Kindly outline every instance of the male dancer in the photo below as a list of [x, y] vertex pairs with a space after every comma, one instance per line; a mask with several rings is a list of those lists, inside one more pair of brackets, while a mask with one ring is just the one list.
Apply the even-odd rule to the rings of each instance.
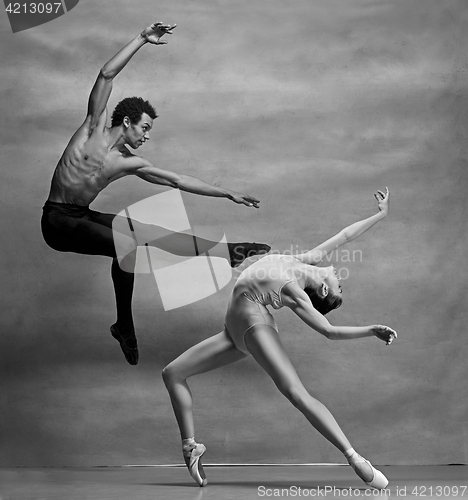
[[[201, 195], [228, 198], [236, 203], [258, 208], [259, 200], [251, 196], [240, 194], [224, 188], [213, 186], [193, 177], [160, 169], [144, 158], [130, 152], [127, 146], [136, 149], [147, 141], [156, 115], [154, 108], [146, 101], [138, 97], [126, 98], [117, 105], [112, 115], [111, 127], [107, 127], [107, 103], [112, 90], [113, 80], [127, 64], [136, 52], [145, 44], [162, 45], [168, 43], [160, 38], [166, 34], [171, 34], [176, 26], [155, 23], [144, 30], [102, 67], [89, 97], [87, 115], [84, 122], [71, 138], [54, 172], [49, 196], [44, 208], [41, 224], [44, 238], [48, 245], [59, 251], [108, 256], [113, 258], [111, 273], [116, 297], [117, 321], [111, 328], [112, 336], [119, 342], [127, 361], [134, 366], [138, 363], [138, 347], [134, 329], [131, 305], [133, 291], [136, 244], [129, 236], [119, 235], [119, 248], [126, 246], [126, 257], [122, 260], [117, 257], [113, 235], [113, 222], [116, 216], [97, 212], [89, 209], [90, 204], [104, 188], [114, 181], [128, 175], [135, 175], [151, 183], [177, 188], [181, 190]], [[206, 240], [188, 234], [172, 233], [166, 229], [142, 224], [137, 221], [123, 219], [133, 232], [136, 227], [148, 234], [146, 243], [178, 255], [196, 256], [216, 246], [218, 242]], [[250, 243], [229, 243], [230, 266], [237, 267], [246, 257], [270, 251], [269, 245]], [[123, 227], [120, 221], [115, 227]]]

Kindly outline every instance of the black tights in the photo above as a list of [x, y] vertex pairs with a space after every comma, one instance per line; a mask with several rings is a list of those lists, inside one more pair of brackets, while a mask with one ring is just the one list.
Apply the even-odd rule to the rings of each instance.
[[[213, 248], [214, 256], [225, 257], [225, 255], [216, 255], [215, 247], [219, 243], [182, 233], [174, 233], [164, 228], [145, 224], [121, 217], [115, 222], [116, 215], [97, 212], [83, 206], [51, 202], [46, 202], [43, 209], [43, 214], [41, 222], [42, 233], [47, 244], [57, 251], [78, 253], [82, 254], [107, 256], [113, 259], [111, 273], [115, 292], [117, 312], [117, 322], [120, 328], [125, 331], [133, 331], [133, 319], [131, 306], [134, 286], [134, 274], [137, 243], [128, 234], [137, 234], [140, 245], [146, 243], [176, 255], [187, 256], [195, 256]], [[119, 235], [119, 246], [126, 250], [126, 257], [122, 260], [117, 258], [114, 234], [116, 228], [126, 232]]]

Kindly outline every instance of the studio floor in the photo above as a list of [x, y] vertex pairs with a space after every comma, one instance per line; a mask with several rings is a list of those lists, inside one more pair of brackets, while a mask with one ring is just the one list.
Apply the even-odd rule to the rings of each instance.
[[205, 488], [198, 488], [183, 467], [165, 467], [161, 466], [70, 468], [43, 468], [35, 469], [13, 468], [0, 470], [0, 500], [146, 500], [231, 500], [252, 500], [260, 498], [354, 497], [373, 498], [416, 498], [433, 499], [449, 498], [468, 499], [468, 466], [386, 466], [380, 468], [390, 480], [388, 489], [380, 491], [368, 489], [363, 482], [359, 480], [350, 467], [337, 465], [319, 465], [311, 466], [205, 466], [209, 483]]

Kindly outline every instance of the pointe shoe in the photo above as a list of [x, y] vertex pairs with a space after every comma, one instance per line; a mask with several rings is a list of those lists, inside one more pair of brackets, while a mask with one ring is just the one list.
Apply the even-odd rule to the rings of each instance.
[[[348, 460], [349, 464], [353, 469], [359, 477], [361, 477], [367, 486], [377, 489], [382, 489], [387, 487], [388, 481], [384, 474], [380, 471], [374, 468], [370, 462], [364, 458], [359, 455], [359, 459], [353, 463]], [[369, 466], [373, 476], [371, 481], [365, 481], [361, 476], [356, 470], [356, 465], [362, 464], [363, 462]]]
[[184, 450], [184, 459], [188, 469], [191, 476], [197, 483], [201, 487], [206, 486], [208, 482], [201, 462], [201, 458], [206, 451], [206, 447], [202, 444], [196, 443], [192, 449], [188, 450]]

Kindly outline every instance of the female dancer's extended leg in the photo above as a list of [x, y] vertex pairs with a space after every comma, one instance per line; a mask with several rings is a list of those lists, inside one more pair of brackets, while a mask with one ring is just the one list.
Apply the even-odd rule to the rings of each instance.
[[299, 409], [312, 425], [344, 454], [355, 471], [370, 487], [385, 488], [388, 482], [384, 475], [372, 467], [370, 463], [355, 452], [350, 443], [329, 410], [320, 402], [311, 396], [304, 387], [282, 345], [277, 331], [272, 327], [265, 325], [258, 325], [251, 328], [244, 337], [246, 347], [253, 357], [272, 379], [282, 394], [289, 399], [294, 406]]
[[186, 381], [191, 376], [209, 371], [235, 362], [247, 356], [236, 348], [226, 330], [194, 346], [185, 352], [164, 368], [163, 373], [164, 382], [169, 392], [174, 411], [180, 430], [182, 441], [182, 449], [187, 466], [191, 475], [200, 486], [205, 486], [207, 482], [200, 459], [206, 450], [203, 444], [195, 442], [195, 435], [193, 417], [193, 401], [191, 392]]
[[311, 396], [305, 388], [283, 347], [277, 331], [268, 325], [258, 325], [250, 329], [245, 336], [244, 340], [247, 348], [257, 362], [270, 376], [280, 391], [309, 421], [317, 430], [343, 453], [352, 447], [350, 443], [329, 410], [319, 401]]

